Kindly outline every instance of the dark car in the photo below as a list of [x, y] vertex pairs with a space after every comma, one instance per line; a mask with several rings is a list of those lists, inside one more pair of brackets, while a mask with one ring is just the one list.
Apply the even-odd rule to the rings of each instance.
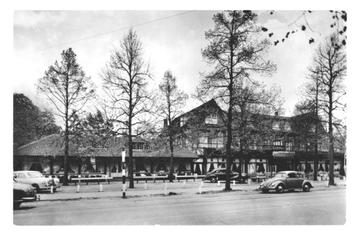
[[35, 201], [37, 200], [36, 189], [32, 186], [29, 184], [19, 183], [15, 181], [13, 183], [13, 205], [14, 209], [15, 209], [19, 208], [20, 204], [24, 202], [30, 202]]
[[[219, 169], [215, 169], [207, 174], [204, 178], [204, 180], [208, 180], [213, 183], [214, 183], [220, 180], [225, 180], [226, 178], [226, 169], [224, 168], [217, 168]], [[231, 171], [230, 174], [230, 179], [233, 180], [239, 180], [239, 174], [240, 173]]]
[[286, 190], [294, 190], [298, 189], [302, 190], [306, 192], [310, 191], [311, 188], [313, 188], [312, 184], [307, 180], [304, 178], [304, 174], [302, 172], [292, 171], [282, 171], [277, 173], [274, 177], [267, 180], [260, 184], [259, 189], [263, 192], [265, 193], [271, 191], [269, 190], [273, 190], [279, 193], [281, 193], [285, 191]]

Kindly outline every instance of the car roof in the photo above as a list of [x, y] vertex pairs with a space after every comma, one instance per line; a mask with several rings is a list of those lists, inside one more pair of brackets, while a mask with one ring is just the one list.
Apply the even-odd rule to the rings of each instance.
[[20, 171], [14, 171], [14, 173], [19, 173], [32, 172], [37, 172], [41, 173], [38, 171], [26, 170], [22, 170]]

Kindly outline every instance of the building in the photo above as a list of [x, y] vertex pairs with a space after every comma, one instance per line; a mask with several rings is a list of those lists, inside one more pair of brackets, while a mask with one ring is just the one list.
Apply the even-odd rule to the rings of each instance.
[[[78, 146], [74, 143], [70, 143], [69, 158], [69, 173], [76, 173], [76, 174], [97, 172], [111, 176], [116, 176], [120, 175], [121, 169], [121, 154], [124, 146], [125, 147], [123, 138], [113, 138], [107, 143], [106, 147], [101, 148], [85, 147]], [[50, 174], [63, 173], [64, 145], [63, 138], [58, 134], [54, 134], [42, 138], [38, 140], [22, 146], [17, 149], [14, 155], [14, 170], [36, 170]], [[166, 150], [150, 150], [145, 140], [137, 137], [133, 139], [133, 154], [134, 172], [144, 170], [151, 173], [168, 172], [170, 153]], [[193, 169], [193, 160], [197, 158], [196, 154], [188, 150], [177, 147], [174, 151], [174, 167], [177, 172], [188, 172]]]
[[[317, 156], [315, 152], [315, 123], [311, 113], [290, 117], [284, 117], [277, 114], [271, 116], [267, 115], [253, 114], [246, 118], [245, 135], [237, 131], [240, 129], [240, 113], [233, 113], [233, 136], [232, 151], [233, 164], [232, 169], [250, 175], [254, 175], [258, 172], [276, 172], [282, 170], [297, 170], [309, 173], [313, 171], [315, 159], [317, 162], [319, 171], [328, 171], [328, 147], [324, 129], [322, 125], [318, 125], [318, 130], [321, 135], [318, 144]], [[175, 133], [175, 143], [177, 147], [186, 148], [198, 154], [199, 158], [194, 160], [194, 171], [199, 174], [204, 174], [215, 168], [221, 167], [225, 167], [226, 163], [225, 153], [226, 133], [225, 121], [226, 117], [226, 112], [221, 109], [214, 99], [209, 101], [176, 118], [173, 122]], [[335, 152], [335, 171], [343, 172], [344, 162], [344, 151], [336, 149]]]
[[[314, 164], [316, 160], [318, 171], [328, 171], [328, 149], [326, 133], [322, 125], [317, 126], [320, 136], [318, 144], [317, 156], [315, 150], [315, 127], [312, 114], [306, 114], [290, 117], [275, 115], [252, 114], [245, 119], [245, 131], [240, 124], [241, 113], [234, 113], [233, 118], [232, 169], [252, 176], [260, 172], [276, 172], [282, 170], [297, 170], [311, 173], [314, 168]], [[226, 139], [226, 128], [225, 123], [226, 113], [213, 99], [179, 116], [172, 122], [175, 135], [174, 142], [174, 172], [179, 173], [190, 173], [205, 174], [209, 171], [226, 165], [225, 147]], [[121, 153], [125, 143], [125, 137], [111, 138], [102, 148], [96, 148], [90, 145], [84, 147], [71, 142], [69, 153], [69, 171], [74, 173], [95, 172], [105, 173], [111, 176], [119, 175], [121, 171]], [[63, 159], [64, 151], [63, 138], [58, 134], [54, 134], [22, 146], [15, 151], [14, 158], [14, 169], [28, 169], [39, 170], [46, 173], [58, 173], [63, 171]], [[136, 136], [133, 140], [133, 157], [134, 171], [146, 170], [151, 173], [169, 172], [170, 153], [164, 141], [158, 138], [161, 144], [155, 148], [150, 142]], [[335, 153], [334, 170], [344, 174], [344, 150], [337, 147]], [[168, 123], [164, 122], [164, 130]]]

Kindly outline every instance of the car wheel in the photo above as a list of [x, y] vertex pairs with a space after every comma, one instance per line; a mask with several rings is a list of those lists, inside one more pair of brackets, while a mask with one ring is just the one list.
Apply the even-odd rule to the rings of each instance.
[[211, 183], [213, 183], [217, 182], [217, 178], [215, 177], [211, 177], [210, 180]]
[[18, 209], [20, 206], [21, 202], [14, 202], [13, 207], [14, 209]]
[[310, 185], [306, 183], [305, 185], [304, 183], [303, 190], [305, 192], [309, 192], [310, 190]]
[[38, 185], [36, 184], [31, 185], [35, 188], [35, 192], [38, 193], [39, 193], [40, 189]]
[[279, 184], [276, 188], [276, 192], [279, 193], [283, 193], [284, 192], [284, 188], [282, 184]]

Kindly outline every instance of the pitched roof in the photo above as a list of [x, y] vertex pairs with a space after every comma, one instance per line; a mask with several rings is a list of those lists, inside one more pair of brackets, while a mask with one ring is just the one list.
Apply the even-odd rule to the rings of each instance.
[[[38, 140], [22, 146], [17, 149], [14, 156], [64, 156], [64, 141], [62, 136], [58, 134], [54, 134], [42, 138]], [[70, 144], [69, 156], [98, 157], [120, 157], [122, 152], [122, 148], [123, 146], [121, 140], [115, 139], [105, 148], [80, 147], [71, 143]], [[137, 158], [144, 157], [154, 158], [158, 157], [165, 158], [169, 158], [171, 153], [167, 150], [163, 149], [164, 150], [133, 150], [133, 157]], [[174, 149], [174, 158], [197, 158], [198, 156], [194, 153], [187, 149]]]

